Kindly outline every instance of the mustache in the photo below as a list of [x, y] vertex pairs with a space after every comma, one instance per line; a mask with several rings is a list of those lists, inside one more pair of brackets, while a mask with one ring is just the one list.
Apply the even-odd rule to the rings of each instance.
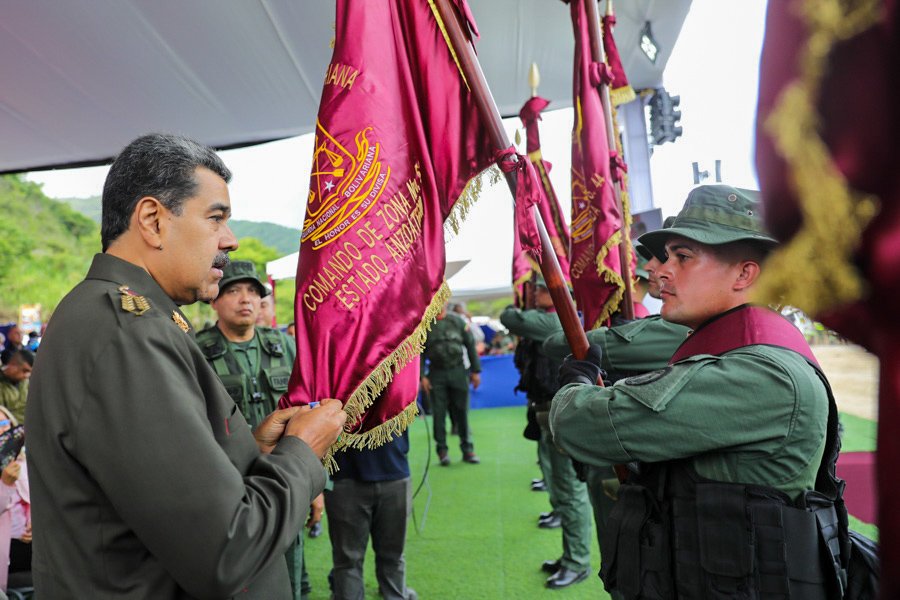
[[230, 258], [227, 252], [220, 252], [215, 258], [212, 264], [213, 268], [222, 269], [230, 263]]

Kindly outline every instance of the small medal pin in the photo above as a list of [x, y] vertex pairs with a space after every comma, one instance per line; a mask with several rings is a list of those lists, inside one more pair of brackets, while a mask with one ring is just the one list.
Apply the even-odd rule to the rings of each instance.
[[131, 290], [126, 284], [117, 288], [121, 295], [121, 306], [124, 311], [132, 313], [139, 316], [145, 313], [150, 307], [149, 301], [144, 297]]
[[176, 325], [180, 328], [186, 333], [189, 333], [190, 327], [186, 320], [174, 309], [172, 313], [172, 318]]

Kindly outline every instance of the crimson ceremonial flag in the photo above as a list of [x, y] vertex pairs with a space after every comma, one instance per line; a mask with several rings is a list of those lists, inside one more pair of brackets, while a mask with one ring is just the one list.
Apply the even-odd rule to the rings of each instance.
[[[295, 303], [297, 359], [282, 406], [306, 404], [326, 398], [340, 398], [349, 417], [346, 430], [332, 450], [378, 446], [403, 430], [414, 417], [418, 382], [418, 358], [430, 324], [450, 295], [443, 278], [445, 263], [443, 228], [446, 220], [455, 226], [471, 199], [469, 183], [494, 160], [470, 93], [444, 35], [444, 26], [430, 0], [384, 0], [377, 2], [337, 0], [334, 54], [326, 72], [317, 122], [309, 197], [302, 231]], [[453, 3], [473, 32], [475, 28], [464, 0]]]
[[585, 329], [591, 329], [605, 324], [619, 306], [624, 293], [624, 282], [621, 276], [621, 262], [617, 246], [620, 242], [623, 219], [616, 203], [611, 162], [612, 155], [608, 144], [607, 129], [599, 87], [601, 83], [610, 81], [609, 71], [605, 64], [593, 62], [584, 0], [570, 0], [570, 8], [575, 37], [575, 62], [573, 78], [575, 111], [572, 138], [572, 200], [570, 273], [576, 304], [583, 314]]
[[[540, 183], [543, 197], [538, 208], [559, 263], [565, 281], [569, 283], [569, 246], [570, 238], [568, 226], [565, 222], [558, 199], [549, 177], [551, 164], [543, 159], [541, 151], [538, 122], [542, 111], [550, 102], [535, 95], [525, 103], [520, 111], [519, 115], [526, 130], [526, 150], [528, 159], [533, 165]], [[512, 276], [516, 302], [518, 306], [524, 306], [524, 284], [532, 279], [533, 275], [540, 273], [540, 267], [531, 253], [523, 249], [519, 235], [520, 227], [516, 227], [514, 237], [513, 270]]]
[[816, 3], [769, 2], [760, 74], [756, 158], [767, 226], [784, 244], [766, 262], [761, 281], [766, 295], [760, 300], [796, 305], [831, 328], [875, 353], [880, 361], [877, 468], [881, 581], [880, 598], [900, 598], [900, 574], [891, 567], [900, 563], [900, 512], [897, 508], [900, 491], [896, 475], [900, 467], [900, 440], [895, 430], [900, 417], [900, 319], [892, 308], [900, 295], [900, 183], [897, 166], [900, 115], [896, 108], [896, 91], [900, 85], [900, 3], [888, 0], [872, 2], [840, 2], [824, 13]]
[[602, 20], [602, 26], [603, 44], [607, 63], [612, 81], [610, 87], [610, 100], [616, 106], [630, 102], [636, 98], [635, 92], [628, 81], [613, 34], [613, 29], [616, 23], [615, 14], [611, 12], [612, 0], [608, 0], [609, 10]]

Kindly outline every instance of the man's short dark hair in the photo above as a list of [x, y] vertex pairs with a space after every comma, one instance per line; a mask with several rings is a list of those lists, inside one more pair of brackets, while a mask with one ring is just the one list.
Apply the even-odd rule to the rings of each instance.
[[741, 240], [733, 242], [713, 246], [709, 246], [717, 257], [724, 262], [731, 264], [735, 264], [746, 260], [750, 260], [762, 265], [775, 246], [772, 244], [750, 240]]
[[16, 363], [21, 364], [26, 364], [33, 367], [34, 361], [34, 353], [26, 349], [19, 349], [12, 353], [7, 364], [12, 364]]
[[232, 174], [213, 149], [182, 136], [167, 134], [149, 134], [137, 138], [124, 148], [113, 163], [105, 182], [102, 199], [101, 242], [103, 251], [107, 250], [110, 244], [128, 229], [131, 217], [137, 203], [141, 198], [149, 196], [156, 198], [169, 210], [179, 216], [184, 201], [195, 193], [198, 184], [193, 174], [198, 167], [205, 167], [217, 174], [228, 184]]

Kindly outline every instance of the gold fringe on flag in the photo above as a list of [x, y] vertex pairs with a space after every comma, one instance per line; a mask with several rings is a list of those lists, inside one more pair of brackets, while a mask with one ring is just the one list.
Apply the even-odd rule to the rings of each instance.
[[607, 283], [616, 285], [616, 290], [610, 297], [604, 307], [595, 323], [591, 325], [590, 330], [604, 325], [607, 321], [618, 309], [624, 294], [624, 281], [620, 274], [611, 269], [605, 265], [604, 261], [611, 249], [617, 249], [622, 236], [621, 230], [614, 233], [604, 244], [600, 249], [596, 256], [597, 274]]
[[[414, 331], [366, 377], [344, 404], [344, 410], [347, 414], [347, 427], [352, 427], [358, 424], [367, 409], [371, 407], [375, 400], [391, 381], [409, 362], [422, 353], [427, 335], [433, 323], [451, 296], [449, 288], [445, 280], [433, 297]], [[337, 467], [333, 457], [334, 452], [351, 447], [359, 449], [364, 448], [375, 448], [392, 439], [393, 434], [401, 433], [411, 421], [409, 406], [404, 411], [372, 429], [361, 433], [353, 433], [345, 430], [324, 456], [323, 462], [331, 474]]]
[[479, 200], [484, 187], [484, 180], [487, 176], [490, 186], [497, 184], [503, 175], [496, 165], [492, 165], [481, 172], [470, 180], [453, 206], [444, 223], [445, 232], [449, 235], [454, 236], [458, 234], [461, 225], [465, 220], [474, 204]]
[[860, 298], [865, 292], [865, 283], [852, 262], [862, 232], [879, 209], [875, 198], [852, 189], [834, 164], [830, 151], [819, 133], [819, 118], [816, 106], [830, 53], [837, 42], [851, 38], [876, 24], [881, 14], [881, 2], [877, 0], [800, 0], [793, 5], [808, 28], [809, 37], [799, 58], [799, 77], [785, 87], [764, 126], [787, 165], [803, 219], [800, 229], [789, 242], [780, 248], [769, 258], [756, 295], [757, 301], [765, 303], [787, 303], [813, 315]]
[[[433, 323], [451, 297], [451, 292], [445, 280], [433, 297], [415, 330], [389, 355], [380, 363], [352, 393], [343, 406], [348, 416], [347, 421], [349, 428], [357, 425], [366, 411], [397, 373], [424, 350], [425, 341]], [[402, 433], [418, 413], [414, 402], [399, 414], [380, 425], [361, 433], [344, 432], [328, 451], [323, 459], [323, 463], [330, 474], [336, 471], [337, 465], [333, 457], [335, 452], [351, 448], [374, 448], [392, 440], [394, 435]], [[467, 216], [470, 209], [479, 198], [483, 187], [483, 178], [488, 175], [491, 185], [496, 184], [502, 176], [496, 165], [484, 170], [469, 181], [445, 221], [444, 226], [457, 234], [461, 224]]]
[[637, 96], [633, 88], [629, 85], [610, 90], [610, 102], [615, 107], [635, 100]]

